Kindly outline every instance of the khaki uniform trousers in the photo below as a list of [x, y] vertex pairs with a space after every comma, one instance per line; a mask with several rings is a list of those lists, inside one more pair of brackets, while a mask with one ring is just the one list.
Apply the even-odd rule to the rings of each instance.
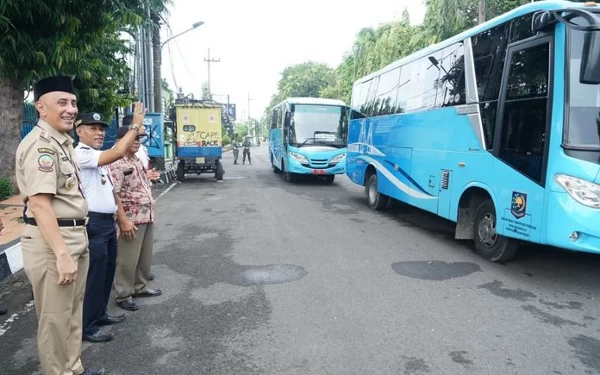
[[37, 343], [42, 370], [45, 375], [77, 375], [85, 371], [81, 362], [83, 300], [89, 264], [88, 239], [85, 226], [73, 227], [59, 227], [78, 271], [76, 281], [66, 285], [58, 285], [58, 274], [55, 255], [44, 239], [36, 226], [26, 225], [22, 235], [21, 242], [24, 266], [24, 270], [32, 286], [38, 322], [38, 330]]
[[152, 223], [136, 225], [138, 229], [135, 234], [135, 238], [131, 241], [126, 239], [121, 235], [118, 240], [117, 262], [114, 283], [116, 294], [116, 301], [119, 302], [132, 298], [133, 294], [145, 292], [148, 288], [149, 278], [152, 260], [153, 246], [154, 228]]

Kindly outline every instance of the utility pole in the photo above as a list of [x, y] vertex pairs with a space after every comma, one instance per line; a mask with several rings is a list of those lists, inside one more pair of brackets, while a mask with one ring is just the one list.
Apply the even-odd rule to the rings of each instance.
[[163, 114], [162, 89], [162, 77], [161, 73], [162, 57], [161, 51], [162, 51], [160, 39], [161, 20], [158, 12], [153, 10], [152, 15], [155, 25], [152, 29], [152, 40], [153, 62], [153, 75], [154, 111]]
[[[154, 104], [153, 81], [152, 47], [152, 37], [151, 26], [144, 26], [143, 31], [144, 39], [144, 43], [143, 47], [144, 53], [145, 99], [145, 104], [149, 111], [150, 112], [154, 112]], [[150, 4], [149, 0], [145, 1], [147, 19], [151, 19]]]
[[212, 98], [211, 94], [210, 81], [210, 64], [214, 62], [220, 62], [220, 57], [219, 59], [215, 59], [210, 57], [210, 48], [208, 48], [208, 58], [205, 58], [204, 61], [206, 61], [208, 64], [208, 93], [210, 98]]
[[250, 97], [250, 93], [248, 93], [248, 97], [247, 98], [248, 102], [247, 115], [247, 119], [249, 122], [250, 118], [250, 101], [255, 99]]
[[252, 127], [250, 112], [250, 101], [255, 99], [250, 97], [250, 93], [248, 93], [248, 97], [247, 98], [248, 102], [247, 117], [249, 133], [250, 131], [252, 132], [255, 137], [256, 135], [256, 131], [255, 127]]

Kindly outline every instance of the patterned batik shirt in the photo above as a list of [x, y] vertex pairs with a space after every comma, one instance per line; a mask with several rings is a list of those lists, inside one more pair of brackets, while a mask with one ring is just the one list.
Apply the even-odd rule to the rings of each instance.
[[122, 203], [127, 219], [134, 224], [145, 224], [155, 222], [154, 203], [150, 186], [150, 182], [147, 177], [145, 168], [138, 157], [128, 155], [110, 165], [110, 172], [115, 191], [118, 195]]

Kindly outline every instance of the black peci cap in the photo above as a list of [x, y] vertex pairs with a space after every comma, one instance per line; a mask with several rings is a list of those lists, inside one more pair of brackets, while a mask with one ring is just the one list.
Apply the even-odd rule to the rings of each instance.
[[41, 96], [48, 93], [57, 91], [70, 93], [75, 95], [75, 90], [72, 78], [68, 76], [54, 76], [41, 79], [34, 84], [34, 100], [37, 102]]
[[91, 113], [84, 113], [79, 115], [75, 123], [75, 127], [77, 127], [81, 125], [93, 125], [98, 124], [104, 126], [105, 128], [109, 126], [108, 125], [107, 123], [103, 121], [103, 119], [102, 115], [98, 113], [93, 112]]

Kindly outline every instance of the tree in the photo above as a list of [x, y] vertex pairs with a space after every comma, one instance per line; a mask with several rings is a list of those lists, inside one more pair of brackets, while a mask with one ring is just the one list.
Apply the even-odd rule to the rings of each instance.
[[325, 64], [310, 61], [304, 63], [292, 66], [286, 67], [282, 73], [282, 76], [278, 84], [278, 93], [273, 96], [268, 108], [270, 108], [288, 97], [319, 97], [321, 90], [335, 81], [335, 74], [334, 70]]
[[0, 146], [3, 150], [0, 160], [0, 175], [14, 180], [15, 153], [19, 142], [22, 119], [24, 89], [30, 89], [34, 80], [53, 74], [75, 75], [77, 88], [81, 91], [83, 110], [105, 108], [118, 102], [115, 90], [123, 85], [127, 69], [123, 60], [127, 47], [126, 42], [119, 39], [119, 31], [129, 31], [142, 22], [142, 0], [132, 1], [112, 0], [1, 0], [0, 5], [0, 73]]
[[210, 94], [208, 84], [207, 82], [203, 82], [202, 86], [201, 99], [204, 100], [212, 100], [212, 94]]

